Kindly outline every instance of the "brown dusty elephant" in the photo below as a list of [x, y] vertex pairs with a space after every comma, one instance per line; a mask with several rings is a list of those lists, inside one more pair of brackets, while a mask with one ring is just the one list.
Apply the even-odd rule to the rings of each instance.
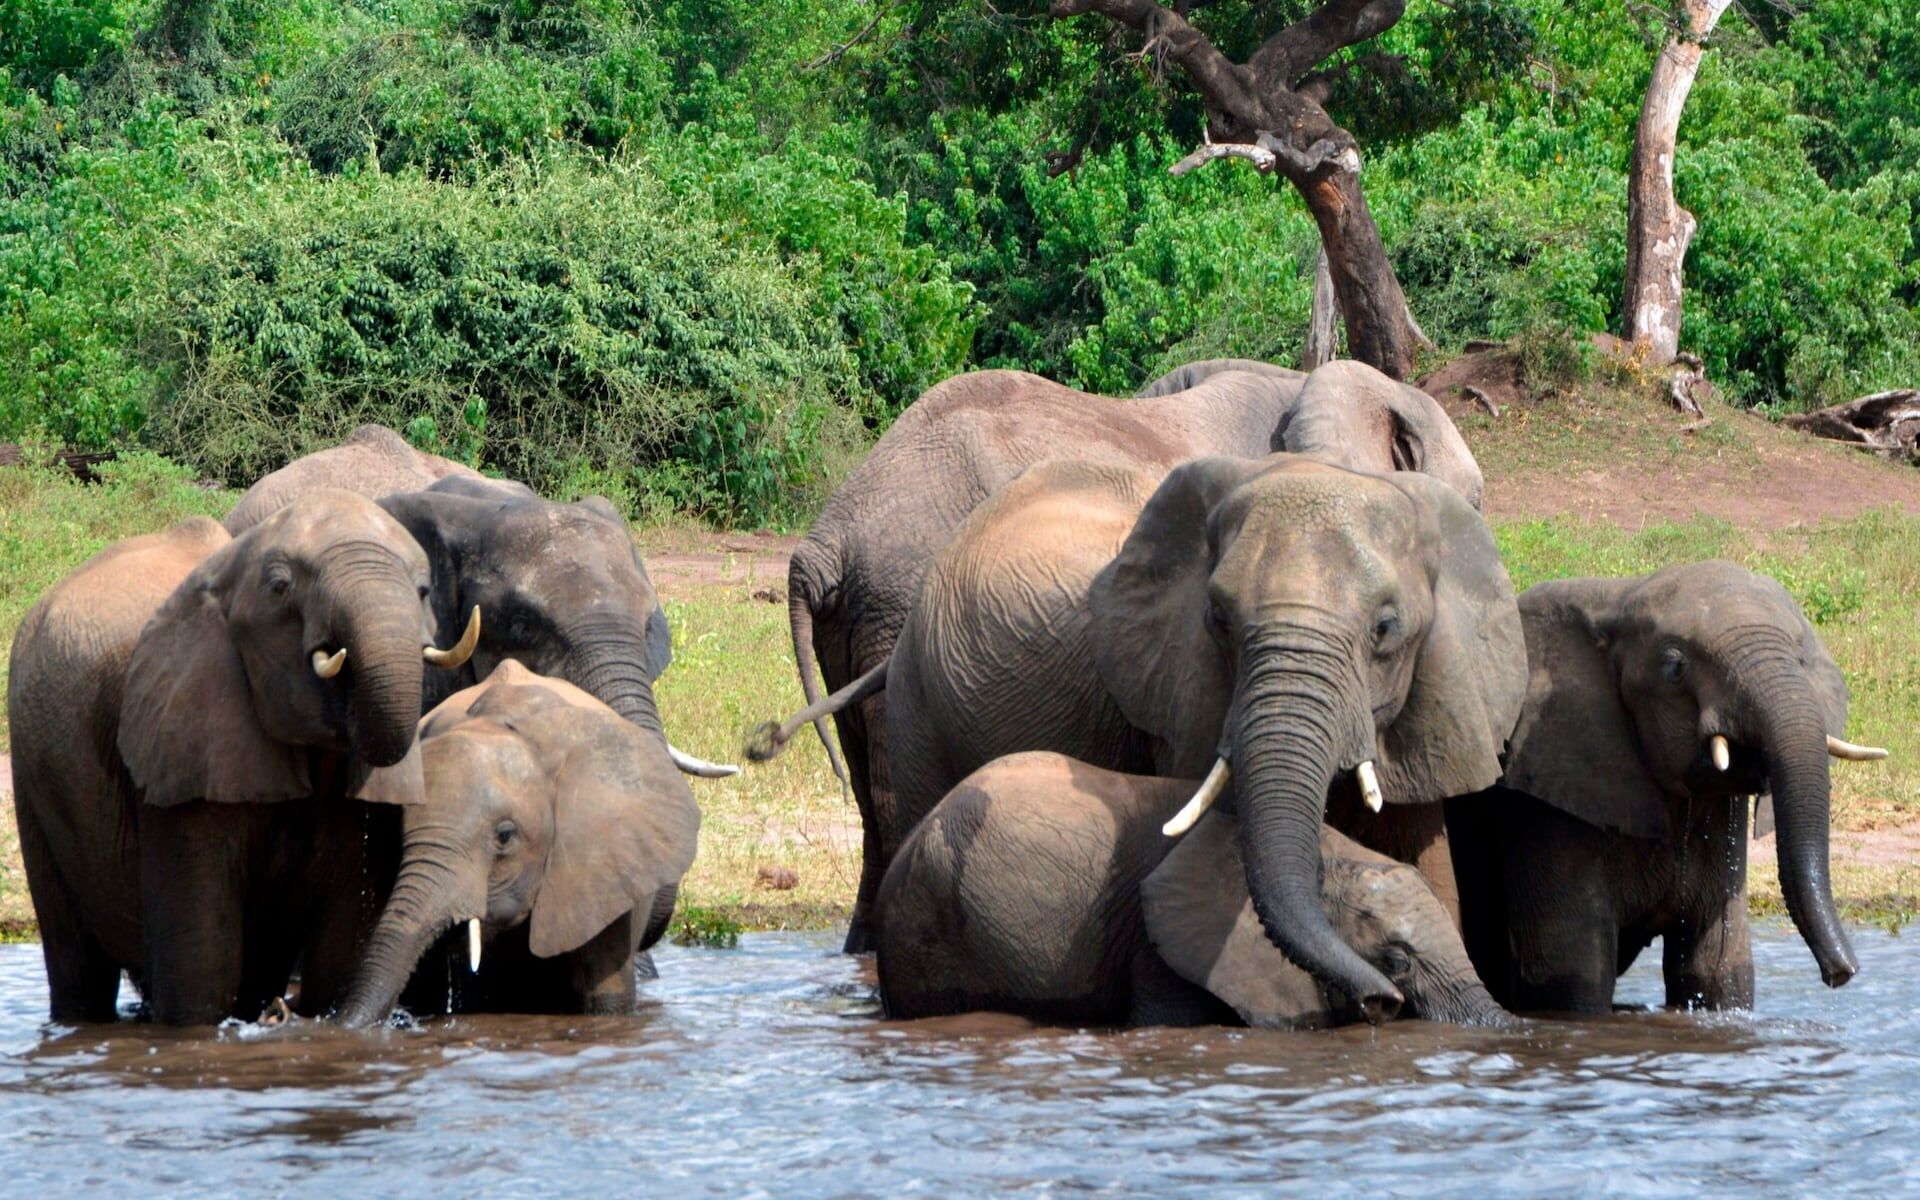
[[1390, 983], [1334, 934], [1317, 899], [1322, 817], [1360, 842], [1420, 868], [1443, 898], [1452, 893], [1439, 801], [1491, 785], [1526, 686], [1524, 647], [1512, 590], [1485, 523], [1457, 492], [1421, 473], [1360, 474], [1304, 456], [1282, 454], [1259, 460], [1211, 458], [1184, 463], [1166, 475], [1068, 459], [1036, 465], [979, 508], [935, 561], [887, 668], [886, 721], [896, 756], [897, 826], [883, 831], [886, 854], [963, 777], [995, 758], [1021, 750], [1053, 750], [1106, 768], [1192, 779], [1234, 779], [1247, 884], [1269, 937], [1314, 976], [1385, 1014], [1400, 998]]
[[345, 490], [376, 500], [389, 494], [423, 489], [446, 477], [481, 479], [480, 473], [451, 460], [415, 449], [398, 433], [380, 425], [362, 425], [335, 446], [304, 456], [254, 482], [222, 522], [230, 533], [238, 535], [298, 497], [325, 488]]
[[[1184, 459], [1215, 454], [1255, 457], [1276, 450], [1324, 452], [1357, 469], [1385, 472], [1412, 467], [1445, 480], [1477, 506], [1482, 486], [1479, 468], [1444, 412], [1430, 398], [1359, 363], [1327, 364], [1310, 376], [1260, 363], [1258, 370], [1211, 370], [1180, 393], [1130, 400], [1091, 395], [1018, 371], [985, 371], [958, 376], [935, 386], [905, 411], [840, 487], [792, 555], [788, 584], [793, 643], [802, 686], [811, 705], [820, 701], [815, 664], [830, 693], [884, 665], [934, 556], [975, 507], [1034, 462], [1068, 453], [1092, 461], [1165, 469]], [[895, 801], [879, 701], [870, 699], [835, 714], [847, 777], [862, 815], [866, 864], [884, 863], [879, 830], [891, 824]], [[870, 950], [869, 914], [881, 867], [864, 867], [846, 949]], [[792, 725], [758, 732], [748, 757], [769, 758], [794, 731]], [[822, 719], [815, 724], [832, 757], [834, 748]]]
[[[671, 633], [666, 614], [623, 517], [600, 496], [565, 504], [546, 500], [517, 484], [460, 478], [444, 480], [425, 490], [388, 496], [380, 502], [426, 551], [434, 572], [431, 605], [440, 632], [451, 639], [476, 608], [485, 615], [473, 659], [463, 671], [440, 678], [425, 700], [428, 709], [459, 688], [472, 686], [508, 659], [586, 690], [629, 720], [664, 738], [653, 684], [671, 661]], [[686, 773], [708, 778], [736, 774], [737, 767], [711, 763], [669, 747], [674, 762]]]
[[[1176, 841], [1161, 828], [1195, 791], [1191, 781], [1119, 774], [1047, 752], [999, 758], [963, 780], [912, 833], [885, 875], [877, 915], [877, 965], [882, 999], [889, 1017], [912, 1018], [986, 1009], [1068, 1024], [1121, 1025], [1223, 1023], [1300, 1029], [1358, 1020], [1353, 1004], [1287, 960], [1265, 935], [1248, 896], [1233, 817], [1214, 811]], [[1504, 1024], [1508, 1019], [1476, 977], [1452, 919], [1417, 872], [1322, 827], [1320, 897], [1338, 935], [1394, 984], [1415, 1017], [1468, 1024]]]
[[1777, 823], [1779, 875], [1789, 910], [1829, 986], [1842, 986], [1856, 973], [1856, 960], [1835, 913], [1828, 876], [1829, 757], [1881, 757], [1885, 753], [1842, 742], [1848, 697], [1844, 677], [1784, 587], [1729, 562], [1700, 562], [1633, 578], [1563, 580], [1537, 585], [1519, 599], [1532, 672], [1501, 788], [1448, 802], [1448, 819], [1469, 949], [1495, 996], [1520, 1009], [1604, 1012], [1611, 1006], [1616, 979], [1655, 936], [1661, 938], [1667, 1002], [1672, 1006], [1747, 1007], [1753, 1002], [1753, 970], [1748, 938], [1746, 878], [1749, 797], [1770, 790]]
[[153, 1018], [176, 1025], [252, 1016], [285, 989], [296, 957], [304, 956], [301, 1008], [322, 1011], [351, 977], [357, 941], [380, 898], [379, 811], [353, 801], [377, 776], [394, 796], [418, 787], [418, 760], [411, 755], [426, 661], [455, 666], [470, 645], [445, 653], [432, 648], [426, 557], [405, 530], [372, 502], [351, 493], [321, 490], [304, 496], [235, 539], [203, 520], [107, 549], [54, 588], [28, 615], [14, 644], [8, 702], [17, 751], [16, 802], [29, 883], [40, 920], [56, 1020], [111, 1020], [121, 970], [134, 974]]
[[680, 881], [695, 855], [700, 813], [659, 732], [640, 728], [582, 690], [507, 660], [482, 683], [451, 696], [420, 721], [424, 796], [404, 809], [404, 835], [396, 881], [339, 1017], [349, 1027], [383, 1020], [434, 943], [453, 928], [462, 967], [425, 971], [410, 1007], [610, 1014], [633, 1010], [636, 958], [666, 932]]

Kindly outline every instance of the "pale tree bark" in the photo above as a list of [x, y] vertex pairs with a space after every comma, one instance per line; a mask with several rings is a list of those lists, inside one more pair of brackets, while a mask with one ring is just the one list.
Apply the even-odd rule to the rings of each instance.
[[1679, 205], [1673, 191], [1673, 166], [1680, 116], [1700, 65], [1706, 39], [1731, 0], [1681, 0], [1683, 26], [1672, 33], [1657, 57], [1645, 96], [1629, 168], [1628, 236], [1624, 304], [1626, 337], [1644, 351], [1647, 361], [1662, 365], [1674, 361], [1679, 351], [1684, 258], [1696, 227], [1693, 215]]
[[1144, 35], [1143, 55], [1154, 62], [1176, 64], [1200, 92], [1206, 105], [1210, 143], [1176, 165], [1175, 171], [1189, 170], [1220, 157], [1242, 158], [1285, 177], [1302, 196], [1318, 227], [1352, 356], [1402, 380], [1411, 374], [1419, 336], [1359, 182], [1361, 159], [1354, 137], [1331, 119], [1322, 106], [1331, 80], [1313, 71], [1337, 52], [1389, 30], [1404, 14], [1406, 0], [1326, 0], [1302, 19], [1273, 33], [1242, 65], [1232, 62], [1177, 11], [1150, 0], [1053, 0], [1049, 12], [1059, 19], [1097, 12]]
[[1336, 354], [1336, 303], [1327, 253], [1323, 245], [1316, 257], [1308, 334], [1302, 356], [1301, 369], [1309, 372], [1332, 360]]

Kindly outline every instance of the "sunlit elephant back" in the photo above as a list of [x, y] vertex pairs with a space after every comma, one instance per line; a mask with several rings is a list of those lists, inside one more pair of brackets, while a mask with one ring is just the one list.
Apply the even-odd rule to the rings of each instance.
[[443, 457], [417, 450], [395, 431], [379, 425], [361, 425], [337, 445], [304, 456], [254, 482], [222, 522], [230, 533], [238, 535], [300, 496], [324, 488], [346, 490], [374, 500], [394, 493], [423, 489], [447, 477], [482, 478], [478, 472]]

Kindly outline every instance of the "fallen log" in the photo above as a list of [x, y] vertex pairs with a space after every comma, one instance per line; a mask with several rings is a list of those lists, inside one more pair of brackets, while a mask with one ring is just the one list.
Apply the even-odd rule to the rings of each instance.
[[97, 474], [94, 468], [104, 462], [112, 461], [116, 456], [113, 451], [93, 451], [59, 450], [43, 458], [29, 455], [27, 449], [17, 444], [0, 444], [0, 467], [15, 465], [35, 458], [49, 465], [62, 466], [83, 482], [98, 482]]
[[1882, 456], [1920, 464], [1920, 389], [1904, 388], [1876, 393], [1845, 403], [1803, 414], [1789, 415], [1782, 420], [1784, 425], [1819, 438], [1849, 443]]

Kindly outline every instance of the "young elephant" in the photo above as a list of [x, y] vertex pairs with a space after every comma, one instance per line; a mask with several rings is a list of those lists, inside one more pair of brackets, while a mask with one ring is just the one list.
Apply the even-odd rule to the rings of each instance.
[[235, 539], [202, 520], [108, 549], [75, 571], [31, 610], [14, 645], [8, 703], [19, 750], [17, 808], [30, 885], [42, 922], [55, 1018], [109, 1021], [122, 969], [134, 974], [154, 1019], [178, 1025], [252, 1016], [286, 988], [296, 958], [304, 958], [301, 1007], [324, 1009], [350, 976], [363, 923], [363, 893], [381, 888], [381, 866], [368, 855], [381, 814], [351, 800], [375, 784], [398, 799], [418, 788], [418, 760], [411, 756], [426, 662], [456, 667], [472, 646], [447, 653], [432, 649], [426, 557], [402, 528], [372, 502], [347, 492], [311, 492]]
[[[450, 927], [468, 926], [459, 948], [474, 956], [471, 977], [454, 972], [453, 1009], [624, 1014], [634, 1007], [635, 957], [662, 937], [672, 913], [679, 881], [694, 859], [700, 814], [659, 733], [636, 726], [590, 695], [560, 680], [544, 678], [509, 659], [480, 684], [451, 696], [420, 722], [424, 799], [406, 807], [399, 873], [339, 1019], [351, 1027], [382, 1021], [429, 950]], [[447, 1001], [447, 972], [427, 970], [421, 996], [429, 1006]]]
[[[1223, 812], [1210, 813], [1176, 842], [1161, 827], [1193, 792], [1192, 782], [1114, 773], [1053, 753], [1025, 753], [999, 759], [969, 776], [915, 830], [885, 875], [880, 894], [877, 967], [887, 1015], [911, 1019], [987, 1008], [1059, 1023], [1105, 1025], [1243, 1023], [1264, 1027], [1316, 1027], [1360, 1020], [1358, 1006], [1291, 963], [1270, 943], [1252, 907], [1235, 843], [1235, 821]], [[1484, 1026], [1507, 1020], [1475, 975], [1449, 915], [1415, 870], [1367, 850], [1330, 828], [1321, 834], [1322, 900], [1340, 936], [1400, 988], [1412, 1016]]]
[[1746, 917], [1746, 857], [1749, 797], [1769, 790], [1778, 819], [1778, 866], [1788, 908], [1829, 986], [1840, 987], [1856, 972], [1855, 959], [1833, 907], [1828, 875], [1829, 757], [1881, 757], [1884, 753], [1842, 742], [1847, 702], [1845, 679], [1788, 593], [1777, 582], [1725, 561], [1676, 566], [1639, 578], [1566, 580], [1537, 585], [1519, 599], [1532, 674], [1500, 789], [1449, 802], [1448, 817], [1468, 946], [1494, 994], [1518, 1010], [1607, 1011], [1617, 978], [1654, 937], [1662, 938], [1667, 1001], [1671, 1006], [1748, 1007], [1753, 999], [1753, 974]]

